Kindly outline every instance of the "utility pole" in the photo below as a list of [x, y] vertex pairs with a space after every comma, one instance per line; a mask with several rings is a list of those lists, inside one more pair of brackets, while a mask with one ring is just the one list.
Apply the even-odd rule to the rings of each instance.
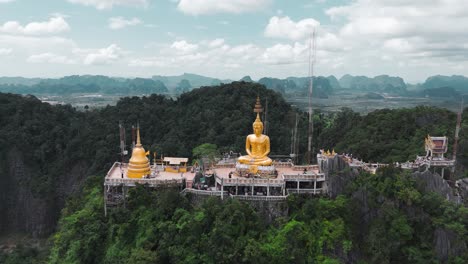
[[461, 120], [463, 112], [463, 109], [464, 99], [462, 94], [462, 98], [459, 111], [457, 115], [457, 123], [455, 133], [454, 143], [452, 159], [456, 162], [455, 163], [452, 169], [452, 174], [454, 174], [456, 165], [457, 155], [458, 143], [459, 137], [459, 133], [461, 126]]
[[309, 44], [309, 83], [308, 106], [308, 137], [307, 160], [307, 164], [311, 164], [312, 145], [313, 135], [313, 113], [312, 104], [313, 84], [314, 66], [316, 55], [315, 28], [312, 33], [311, 38]]

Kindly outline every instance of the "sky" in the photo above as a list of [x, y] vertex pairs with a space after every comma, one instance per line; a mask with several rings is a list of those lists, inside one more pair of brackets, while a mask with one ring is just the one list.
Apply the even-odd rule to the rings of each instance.
[[311, 35], [315, 31], [315, 54], [312, 58], [314, 75], [334, 75], [339, 78], [344, 74], [372, 76], [384, 74], [403, 77], [407, 82], [422, 82], [431, 75], [468, 75], [468, 0], [236, 0], [0, 0], [0, 76], [49, 77], [59, 77], [69, 75], [95, 74], [126, 77], [150, 77], [154, 75], [179, 75], [185, 73], [193, 73], [218, 78], [236, 80], [248, 75], [257, 80], [262, 77], [308, 76]]

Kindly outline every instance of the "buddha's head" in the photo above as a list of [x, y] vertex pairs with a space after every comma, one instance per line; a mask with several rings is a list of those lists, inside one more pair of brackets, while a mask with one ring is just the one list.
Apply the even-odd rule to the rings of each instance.
[[253, 130], [255, 135], [260, 136], [262, 134], [263, 130], [263, 124], [261, 120], [260, 119], [259, 114], [257, 114], [257, 117], [254, 123], [253, 124]]

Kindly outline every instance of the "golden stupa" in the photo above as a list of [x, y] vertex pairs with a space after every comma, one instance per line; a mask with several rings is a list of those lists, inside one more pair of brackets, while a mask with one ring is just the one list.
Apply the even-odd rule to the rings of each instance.
[[137, 129], [137, 142], [134, 148], [133, 149], [131, 158], [129, 162], [127, 176], [129, 178], [141, 178], [146, 175], [150, 175], [150, 164], [148, 158], [147, 159], [145, 150], [142, 145], [140, 139], [140, 135], [139, 126]]

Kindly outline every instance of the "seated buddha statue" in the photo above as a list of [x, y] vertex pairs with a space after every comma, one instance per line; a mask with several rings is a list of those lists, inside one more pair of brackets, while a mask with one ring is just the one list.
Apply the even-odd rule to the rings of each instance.
[[262, 134], [263, 128], [263, 124], [260, 118], [258, 113], [255, 121], [253, 124], [253, 128], [254, 134], [247, 135], [246, 142], [246, 149], [247, 155], [238, 158], [238, 162], [244, 164], [262, 166], [269, 166], [272, 164], [272, 160], [267, 156], [270, 151], [270, 140], [268, 136]]

